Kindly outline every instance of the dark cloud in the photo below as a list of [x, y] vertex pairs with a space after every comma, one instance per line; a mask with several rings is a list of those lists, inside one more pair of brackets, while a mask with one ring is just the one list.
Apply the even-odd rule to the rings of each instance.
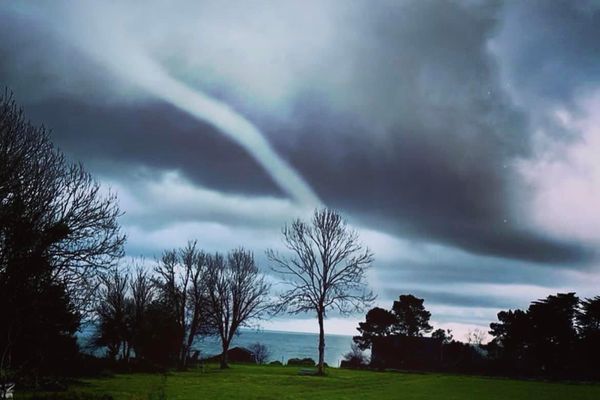
[[[484, 308], [505, 309], [515, 308], [523, 306], [519, 301], [512, 301], [504, 296], [481, 295], [465, 293], [445, 292], [441, 290], [430, 290], [414, 289], [409, 292], [419, 298], [425, 299], [425, 307], [432, 305], [443, 305], [467, 308], [478, 307]], [[397, 299], [399, 295], [397, 290], [389, 289], [391, 290], [384, 290], [382, 295], [386, 298]]]
[[[284, 196], [255, 160], [242, 149], [220, 134], [212, 127], [166, 104], [159, 102], [150, 102], [128, 105], [94, 104], [66, 99], [52, 98], [27, 106], [26, 113], [33, 121], [51, 127], [53, 140], [73, 157], [102, 167], [98, 172], [107, 175], [113, 174], [127, 176], [124, 170], [142, 166], [154, 169], [178, 170], [199, 184], [227, 192], [241, 192], [253, 195], [266, 194]], [[103, 160], [112, 160], [113, 163], [99, 163]]]
[[[297, 135], [304, 138], [305, 146], [291, 148], [292, 159], [326, 202], [339, 207], [358, 217], [362, 223], [400, 235], [447, 243], [478, 253], [548, 263], [585, 262], [593, 256], [588, 249], [572, 243], [562, 242], [528, 230], [520, 224], [512, 208], [511, 200], [521, 188], [519, 179], [512, 167], [516, 157], [526, 157], [531, 151], [527, 115], [512, 105], [499, 79], [495, 57], [488, 51], [489, 40], [496, 31], [496, 20], [503, 10], [485, 6], [470, 8], [456, 3], [418, 2], [380, 12], [376, 10], [363, 16], [369, 25], [368, 37], [357, 38], [353, 79], [359, 82], [347, 96], [365, 99], [357, 115], [327, 115], [328, 106], [317, 99], [303, 101], [299, 106], [305, 122]], [[388, 121], [385, 133], [379, 133], [378, 116]], [[379, 44], [375, 46], [360, 46], [366, 42]], [[372, 116], [367, 122], [360, 114]]]
[[[326, 203], [336, 206], [355, 216], [361, 223], [396, 234], [451, 244], [478, 253], [543, 262], [558, 263], [588, 261], [592, 255], [589, 249], [572, 243], [557, 241], [521, 227], [510, 207], [509, 199], [520, 183], [508, 166], [512, 160], [502, 154], [502, 146], [498, 145], [497, 152], [483, 140], [471, 139], [460, 144], [456, 142], [456, 131], [438, 132], [424, 129], [419, 131], [407, 130], [396, 138], [387, 140], [387, 149], [381, 149], [379, 154], [372, 150], [368, 136], [357, 140], [352, 147], [341, 150], [342, 155], [335, 155], [337, 146], [344, 147], [349, 141], [326, 144], [316, 138], [310, 152], [298, 150], [294, 159], [296, 163], [313, 184]], [[323, 132], [317, 128], [311, 132]]]
[[533, 100], [540, 101], [568, 102], [583, 89], [590, 87], [600, 81], [600, 41], [597, 40], [600, 35], [600, 4], [596, 1], [570, 1], [566, 0], [546, 1], [511, 2], [504, 8], [494, 43], [501, 65], [515, 92], [525, 96], [529, 105]]
[[53, 139], [72, 157], [83, 162], [94, 173], [117, 187], [126, 215], [121, 219], [129, 236], [128, 255], [154, 257], [164, 249], [196, 238], [207, 251], [223, 251], [242, 244], [253, 250], [264, 272], [271, 274], [263, 249], [280, 245], [280, 225], [304, 211], [274, 183], [269, 172], [242, 147], [207, 123], [180, 110], [186, 108], [152, 90], [153, 70], [135, 56], [146, 55], [179, 83], [223, 102], [256, 125], [283, 158], [293, 166], [326, 204], [341, 209], [377, 250], [371, 285], [379, 295], [378, 306], [389, 307], [400, 293], [412, 293], [425, 299], [435, 321], [487, 325], [499, 309], [527, 307], [528, 302], [566, 287], [588, 297], [594, 294], [593, 253], [587, 243], [564, 240], [533, 224], [529, 202], [534, 190], [522, 180], [522, 161], [536, 163], [540, 129], [571, 140], [575, 135], [551, 120], [557, 108], [574, 106], [582, 95], [597, 88], [600, 78], [600, 7], [594, 1], [454, 1], [304, 2], [240, 3], [233, 7], [207, 0], [166, 6], [157, 2], [0, 3], [0, 84], [10, 87], [30, 118], [53, 129]]
[[442, 252], [438, 257], [421, 261], [413, 261], [400, 259], [393, 263], [377, 262], [377, 275], [382, 282], [388, 282], [400, 287], [402, 286], [411, 287], [420, 284], [435, 286], [470, 284], [474, 285], [492, 282], [499, 285], [526, 284], [551, 288], [555, 286], [557, 281], [564, 280], [560, 270], [550, 270], [542, 265], [497, 259], [493, 260], [486, 260], [466, 257], [458, 258]]
[[[540, 94], [562, 99], [596, 73], [598, 46], [596, 35], [598, 12], [594, 7], [571, 7], [569, 3], [531, 2], [526, 3], [409, 1], [399, 4], [338, 3], [332, 25], [322, 40], [332, 40], [331, 46], [306, 41], [263, 66], [298, 73], [283, 100], [291, 111], [286, 117], [268, 117], [269, 107], [257, 114], [254, 102], [234, 97], [233, 92], [254, 77], [266, 78], [248, 55], [231, 47], [226, 63], [219, 59], [210, 71], [239, 79], [226, 90], [214, 91], [221, 83], [208, 85], [221, 99], [234, 104], [264, 129], [278, 151], [298, 169], [327, 205], [338, 207], [363, 225], [419, 240], [449, 244], [479, 254], [557, 264], [586, 262], [593, 256], [585, 246], [561, 241], [531, 230], [519, 220], [519, 205], [513, 202], [523, 188], [513, 168], [514, 161], [532, 154], [528, 111], [513, 104], [498, 70], [507, 71], [515, 85], [534, 88]], [[124, 168], [136, 166], [178, 170], [198, 184], [218, 190], [256, 195], [282, 196], [281, 190], [246, 152], [208, 126], [159, 101], [141, 100], [128, 93], [102, 66], [66, 42], [65, 38], [16, 12], [0, 12], [0, 34], [12, 40], [1, 41], [0, 53], [3, 57], [0, 80], [17, 89], [17, 99], [25, 95], [31, 116], [53, 128], [56, 141], [77, 159], [94, 162], [117, 160]], [[176, 64], [181, 76], [191, 76], [196, 71], [195, 52], [173, 57], [182, 40], [167, 47], [170, 36], [147, 35], [162, 44], [149, 46], [167, 64]], [[156, 30], [178, 27], [178, 15], [168, 15]], [[199, 43], [228, 40], [227, 34], [213, 37], [205, 32]], [[326, 49], [307, 62], [302, 56], [320, 46]], [[83, 94], [96, 84], [101, 93], [88, 100]], [[111, 84], [118, 87], [112, 95], [104, 93]], [[273, 88], [279, 84], [279, 74], [273, 73]], [[490, 52], [490, 43], [498, 43], [498, 52]], [[36, 97], [36, 87], [43, 89], [44, 96]], [[59, 90], [63, 82], [69, 90]], [[61, 18], [59, 10], [52, 17]]]

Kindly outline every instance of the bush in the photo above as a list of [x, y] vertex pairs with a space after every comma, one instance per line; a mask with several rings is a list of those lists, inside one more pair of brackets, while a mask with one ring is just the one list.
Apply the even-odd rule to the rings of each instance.
[[278, 361], [273, 361], [268, 364], [270, 365], [277, 366], [281, 366], [283, 365], [282, 362]]
[[292, 358], [287, 361], [287, 365], [290, 366], [304, 366], [313, 367], [317, 364], [316, 363], [312, 358], [305, 358], [301, 359], [297, 358]]
[[258, 364], [265, 364], [270, 357], [271, 353], [267, 346], [261, 343], [257, 342], [250, 345], [248, 349], [252, 352], [254, 360]]
[[340, 366], [343, 368], [362, 368], [366, 367], [369, 363], [369, 359], [355, 342], [351, 346], [351, 351], [344, 355], [344, 359], [342, 361]]

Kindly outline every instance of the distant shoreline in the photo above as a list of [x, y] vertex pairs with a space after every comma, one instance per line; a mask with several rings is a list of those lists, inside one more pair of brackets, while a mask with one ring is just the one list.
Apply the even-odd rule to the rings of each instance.
[[[295, 335], [293, 334], [302, 335], [318, 335], [318, 332], [309, 332], [289, 331], [269, 329], [256, 328], [258, 329], [244, 328], [240, 328], [240, 331], [245, 332], [264, 332], [273, 333], [290, 334]], [[325, 333], [325, 337], [335, 336], [352, 338], [354, 335], [349, 335], [333, 333]]]

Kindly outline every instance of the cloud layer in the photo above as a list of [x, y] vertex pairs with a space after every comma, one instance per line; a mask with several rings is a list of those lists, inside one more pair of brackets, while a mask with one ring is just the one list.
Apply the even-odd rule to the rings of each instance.
[[492, 318], [498, 308], [525, 306], [527, 299], [566, 287], [586, 293], [597, 262], [594, 247], [599, 240], [593, 224], [599, 214], [596, 150], [599, 134], [594, 113], [598, 97], [600, 50], [597, 40], [600, 10], [593, 2], [412, 1], [394, 2], [261, 2], [230, 5], [208, 1], [170, 5], [115, 2], [0, 4], [0, 82], [10, 87], [33, 120], [51, 127], [57, 144], [118, 190], [126, 215], [123, 221], [130, 235], [129, 254], [150, 256], [194, 237], [212, 249], [245, 244], [261, 254], [265, 247], [277, 246], [280, 225], [295, 216], [305, 216], [318, 201], [341, 210], [361, 231], [366, 242], [375, 249], [378, 262], [371, 278], [384, 306], [401, 293], [412, 291], [437, 308], [439, 323], [475, 323], [464, 310], [477, 308], [481, 319]]

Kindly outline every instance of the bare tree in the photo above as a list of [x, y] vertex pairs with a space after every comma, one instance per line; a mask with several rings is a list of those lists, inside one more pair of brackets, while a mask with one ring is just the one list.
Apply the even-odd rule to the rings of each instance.
[[282, 275], [291, 288], [280, 295], [280, 305], [291, 313], [316, 312], [319, 324], [319, 355], [318, 370], [319, 374], [324, 374], [324, 351], [325, 347], [324, 322], [327, 310], [336, 309], [343, 314], [364, 310], [376, 297], [366, 287], [366, 272], [373, 260], [373, 254], [359, 242], [358, 233], [350, 228], [336, 211], [328, 209], [316, 210], [310, 224], [298, 219], [282, 229], [284, 245], [293, 253], [291, 257], [282, 256], [272, 250], [267, 251], [267, 255], [273, 264], [273, 270]]
[[210, 325], [215, 329], [221, 340], [222, 347], [221, 368], [228, 368], [227, 353], [232, 340], [239, 327], [248, 325], [252, 320], [263, 317], [271, 308], [268, 297], [270, 290], [270, 286], [260, 272], [256, 264], [252, 253], [240, 248], [230, 252], [226, 259], [220, 254], [216, 254], [210, 258], [207, 278]]
[[465, 334], [465, 338], [468, 344], [476, 347], [480, 347], [482, 344], [487, 338], [487, 333], [483, 330], [478, 328], [474, 328], [476, 329], [470, 330]]
[[254, 360], [257, 364], [261, 365], [266, 363], [271, 355], [271, 353], [269, 349], [266, 345], [262, 343], [257, 342], [252, 344], [247, 348], [252, 352]]
[[180, 367], [185, 368], [194, 339], [206, 330], [206, 311], [205, 279], [207, 263], [207, 255], [196, 248], [196, 242], [190, 242], [185, 248], [178, 250], [165, 251], [156, 268], [158, 277], [156, 284], [162, 299], [171, 309], [176, 319], [179, 330], [178, 339], [180, 346], [177, 358]]
[[56, 358], [71, 357], [77, 349], [72, 336], [81, 322], [81, 315], [93, 310], [102, 278], [106, 271], [115, 266], [122, 255], [125, 238], [120, 232], [117, 220], [120, 214], [114, 195], [102, 192], [100, 186], [81, 165], [69, 161], [51, 141], [49, 132], [43, 127], [35, 127], [25, 117], [10, 95], [6, 92], [0, 95], [0, 321], [0, 368], [28, 370], [37, 375], [40, 370], [56, 373]]
[[106, 269], [115, 266], [123, 255], [123, 246], [125, 242], [125, 235], [121, 234], [117, 218], [121, 215], [115, 194], [110, 192], [104, 195], [98, 182], [93, 179], [80, 164], [69, 164], [62, 170], [50, 218], [67, 228], [67, 233], [64, 238], [49, 247], [48, 252], [54, 266], [54, 275], [67, 285], [71, 297], [83, 312], [91, 299], [93, 301], [98, 276]]
[[143, 267], [138, 265], [136, 268], [135, 273], [130, 282], [130, 288], [134, 305], [135, 306], [136, 314], [142, 314], [147, 308], [154, 298], [154, 285], [150, 277]]
[[[71, 300], [81, 312], [90, 309], [102, 273], [115, 265], [122, 255], [125, 236], [121, 234], [117, 219], [121, 214], [114, 194], [102, 192], [100, 186], [80, 164], [70, 162], [51, 142], [48, 131], [43, 127], [34, 127], [25, 118], [10, 94], [6, 93], [0, 97], [0, 272], [5, 272], [9, 265], [25, 255], [41, 254], [49, 260], [53, 279], [66, 286]], [[30, 240], [26, 242], [22, 240], [25, 229]]]
[[130, 355], [128, 318], [130, 314], [130, 300], [127, 295], [129, 283], [129, 275], [116, 268], [109, 273], [103, 276], [102, 283], [99, 290], [100, 293], [99, 304], [96, 311], [98, 318], [97, 331], [92, 338], [92, 345], [96, 347], [106, 347], [108, 350], [108, 356], [112, 359], [122, 359], [127, 360]]
[[151, 278], [141, 265], [135, 266], [135, 273], [132, 277], [129, 284], [131, 293], [132, 305], [132, 314], [130, 317], [130, 334], [131, 346], [134, 350], [137, 358], [141, 354], [140, 349], [140, 341], [147, 311], [155, 296], [155, 288]]

